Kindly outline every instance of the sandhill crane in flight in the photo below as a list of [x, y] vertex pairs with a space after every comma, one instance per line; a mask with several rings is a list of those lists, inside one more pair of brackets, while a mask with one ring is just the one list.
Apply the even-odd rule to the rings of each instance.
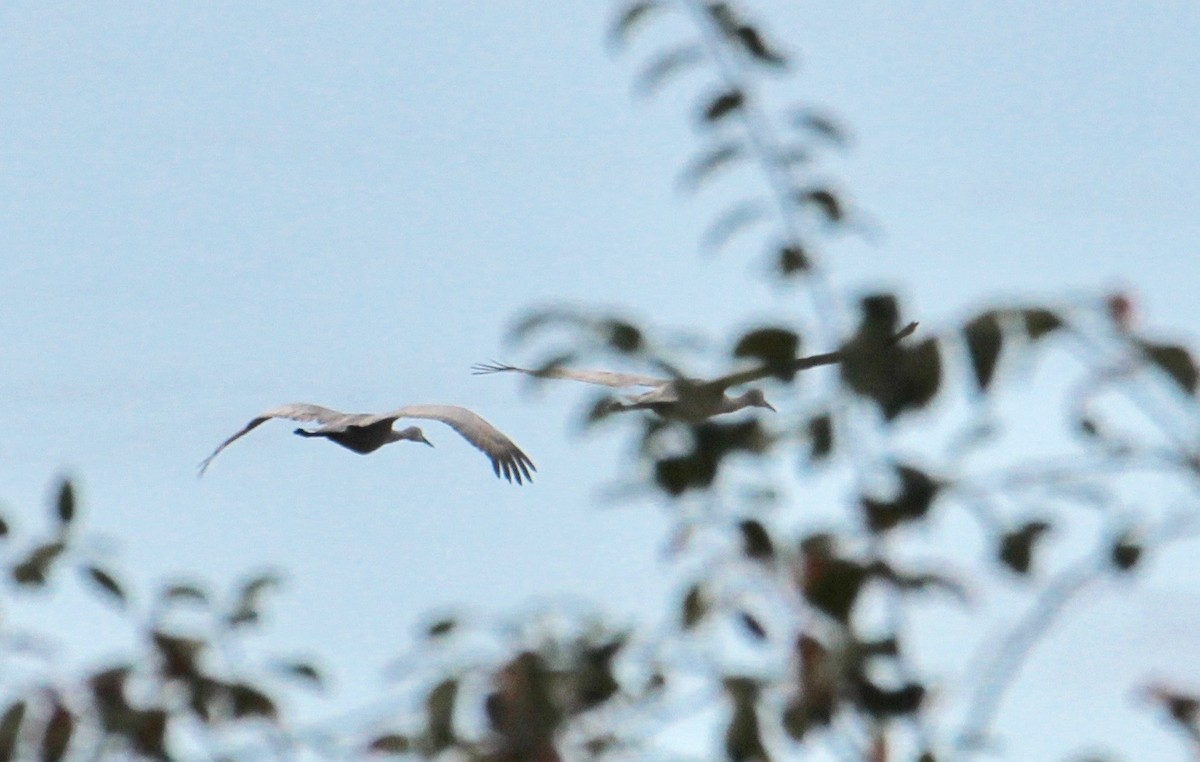
[[[513, 372], [541, 378], [567, 379], [615, 388], [645, 387], [651, 390], [624, 400], [612, 400], [605, 406], [605, 412], [624, 412], [636, 410], [650, 410], [665, 418], [694, 423], [749, 407], [760, 407], [775, 411], [760, 389], [750, 389], [740, 395], [730, 397], [726, 392], [731, 388], [775, 375], [781, 371], [779, 367], [766, 365], [748, 369], [710, 380], [679, 378], [665, 378], [607, 371], [577, 370], [563, 368], [529, 369], [494, 362], [471, 366], [474, 375]], [[841, 350], [794, 359], [782, 370], [793, 372], [840, 362], [844, 357]], [[917, 326], [914, 321], [893, 335], [892, 342], [899, 341], [914, 332]]]
[[449, 405], [414, 405], [379, 414], [348, 414], [313, 404], [295, 403], [268, 410], [252, 420], [243, 428], [220, 444], [199, 466], [199, 475], [203, 475], [211, 462], [224, 448], [267, 421], [276, 418], [322, 424], [314, 430], [298, 428], [293, 433], [305, 437], [323, 437], [359, 454], [368, 454], [389, 443], [405, 440], [424, 443], [433, 447], [419, 427], [413, 426], [394, 431], [393, 424], [397, 419], [410, 418], [435, 420], [447, 424], [490, 459], [495, 474], [518, 484], [532, 480], [531, 472], [537, 470], [528, 456], [501, 431], [467, 408]]

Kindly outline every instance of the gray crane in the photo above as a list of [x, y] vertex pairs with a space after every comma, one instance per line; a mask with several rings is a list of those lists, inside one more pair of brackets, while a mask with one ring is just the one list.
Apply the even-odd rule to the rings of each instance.
[[451, 405], [414, 405], [379, 414], [349, 414], [312, 404], [294, 403], [271, 409], [254, 418], [243, 428], [221, 443], [199, 466], [199, 476], [203, 475], [211, 462], [224, 448], [267, 421], [276, 418], [322, 424], [314, 430], [298, 428], [293, 433], [305, 437], [323, 437], [359, 454], [368, 454], [389, 443], [405, 440], [433, 445], [425, 437], [421, 429], [415, 425], [396, 431], [392, 426], [397, 419], [410, 418], [435, 420], [447, 424], [490, 459], [495, 474], [518, 484], [532, 480], [531, 472], [537, 469], [528, 456], [502, 432], [469, 409]]
[[[651, 390], [624, 400], [612, 400], [605, 406], [605, 412], [624, 412], [636, 410], [650, 410], [665, 418], [694, 423], [749, 407], [760, 407], [775, 411], [760, 389], [750, 389], [739, 395], [730, 397], [726, 392], [731, 388], [780, 374], [781, 370], [794, 373], [811, 368], [841, 362], [844, 353], [839, 350], [795, 359], [781, 368], [775, 365], [764, 365], [733, 373], [714, 379], [665, 378], [607, 371], [581, 370], [553, 367], [542, 369], [530, 369], [494, 362], [471, 366], [474, 375], [512, 372], [543, 378], [566, 379], [615, 388], [643, 387]], [[897, 342], [915, 331], [917, 323], [913, 322], [894, 334], [890, 340]]]
[[748, 407], [760, 407], [775, 410], [759, 389], [751, 389], [738, 396], [730, 396], [725, 392], [731, 387], [771, 375], [771, 371], [764, 371], [761, 375], [747, 371], [707, 381], [682, 378], [664, 378], [606, 371], [576, 370], [564, 368], [529, 369], [493, 362], [471, 366], [473, 373], [479, 375], [506, 372], [515, 372], [541, 378], [567, 379], [615, 388], [645, 387], [651, 390], [626, 399], [609, 401], [605, 408], [606, 412], [624, 412], [636, 410], [650, 410], [663, 417], [689, 422], [699, 422], [714, 416], [733, 412]]

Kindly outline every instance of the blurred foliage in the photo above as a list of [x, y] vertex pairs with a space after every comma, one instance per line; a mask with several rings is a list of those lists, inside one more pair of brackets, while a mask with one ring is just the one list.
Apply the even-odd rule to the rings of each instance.
[[[732, 199], [701, 236], [701, 248], [719, 249], [754, 231], [770, 255], [765, 277], [804, 286], [813, 306], [808, 320], [785, 316], [730, 336], [726, 379], [747, 379], [785, 400], [778, 413], [665, 419], [641, 412], [613, 415], [608, 399], [597, 402], [587, 423], [626, 427], [637, 442], [629, 474], [669, 507], [674, 525], [669, 566], [680, 582], [660, 621], [619, 629], [597, 614], [545, 609], [492, 625], [445, 616], [429, 623], [399, 663], [395, 702], [324, 724], [300, 724], [288, 714], [292, 691], [320, 692], [327, 678], [315, 663], [288, 655], [245, 660], [237, 643], [264, 625], [266, 605], [283, 580], [273, 572], [251, 575], [224, 597], [193, 581], [167, 582], [146, 603], [84, 538], [78, 496], [68, 480], [57, 487], [43, 531], [18, 536], [0, 516], [10, 597], [56, 587], [72, 568], [102, 604], [129, 625], [126, 657], [75, 672], [50, 663], [17, 680], [8, 669], [0, 719], [0, 761], [80, 759], [280, 759], [435, 758], [506, 762], [674, 757], [669, 729], [697, 717], [710, 729], [702, 759], [964, 760], [1003, 750], [993, 720], [1030, 651], [1072, 599], [1104, 578], [1137, 575], [1166, 544], [1189, 536], [1200, 461], [1188, 424], [1197, 421], [1200, 372], [1188, 348], [1138, 329], [1129, 296], [982, 305], [947, 326], [915, 325], [894, 292], [858, 297], [856, 326], [842, 330], [848, 296], [829, 290], [821, 255], [831, 232], [854, 229], [862, 214], [816, 167], [821, 155], [850, 143], [839, 120], [806, 103], [775, 109], [764, 84], [795, 72], [795, 56], [739, 3], [649, 0], [621, 6], [609, 36], [616, 52], [635, 47], [644, 28], [672, 15], [686, 19], [693, 34], [650, 53], [634, 79], [638, 93], [652, 95], [692, 74], [701, 144], [678, 178], [685, 193], [716, 184], [735, 166], [757, 171], [758, 193]], [[549, 345], [535, 373], [599, 360], [656, 369], [681, 398], [710, 387], [663, 329], [623, 315], [559, 308], [532, 310], [512, 331], [519, 343]], [[927, 614], [932, 603], [957, 612], [996, 590], [1021, 601], [1002, 632], [982, 635], [962, 685], [946, 685], [952, 670], [920, 660], [912, 619]], [[1154, 682], [1141, 693], [1193, 750], [1200, 747], [1200, 698]], [[948, 515], [964, 515], [978, 530], [978, 543], [939, 546], [939, 526]], [[1032, 422], [1039, 448], [1019, 430]], [[6, 645], [0, 660], [22, 658]], [[835, 507], [814, 517], [817, 502]]]

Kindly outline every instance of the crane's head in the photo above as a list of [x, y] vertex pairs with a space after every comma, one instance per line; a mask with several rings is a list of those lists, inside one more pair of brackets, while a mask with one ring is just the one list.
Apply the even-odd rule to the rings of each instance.
[[434, 446], [430, 441], [426, 439], [421, 429], [415, 426], [411, 426], [401, 430], [392, 432], [392, 437], [390, 441], [408, 440], [409, 441], [420, 442], [432, 447]]
[[741, 401], [744, 406], [765, 408], [775, 412], [776, 408], [766, 400], [764, 393], [759, 389], [750, 389], [741, 396]]

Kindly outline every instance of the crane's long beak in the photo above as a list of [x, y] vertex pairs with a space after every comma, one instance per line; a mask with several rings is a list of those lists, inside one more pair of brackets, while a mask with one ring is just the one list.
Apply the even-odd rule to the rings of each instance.
[[773, 412], [777, 412], [777, 410], [772, 404], [763, 399], [762, 406], [772, 411]]
[[433, 443], [431, 442], [422, 435], [421, 434], [419, 441], [422, 442], [431, 447], [434, 447]]

